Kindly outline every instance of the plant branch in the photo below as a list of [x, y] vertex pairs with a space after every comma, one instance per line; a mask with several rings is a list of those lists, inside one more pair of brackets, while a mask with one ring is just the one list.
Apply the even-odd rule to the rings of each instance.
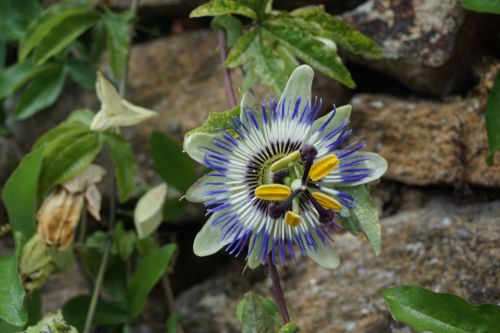
[[221, 64], [223, 69], [225, 87], [227, 96], [228, 97], [228, 101], [230, 108], [233, 108], [237, 105], [237, 101], [234, 92], [232, 80], [230, 70], [224, 66], [224, 61], [226, 60], [227, 56], [226, 39], [226, 35], [223, 29], [218, 29], [217, 34], [218, 34], [219, 48]]
[[274, 297], [279, 309], [280, 314], [283, 324], [290, 322], [289, 316], [286, 303], [281, 285], [279, 276], [275, 265], [272, 260], [271, 254], [268, 254], [267, 262], [271, 279], [273, 285], [273, 289]]
[[[108, 232], [108, 238], [106, 242], [98, 273], [92, 295], [84, 327], [83, 333], [90, 333], [91, 331], [96, 309], [98, 304], [99, 294], [104, 278], [112, 245], [111, 235]], [[116, 190], [117, 190], [115, 177], [112, 176], [109, 192], [109, 220], [108, 229], [110, 233], [114, 229], [116, 214]], [[119, 83], [119, 93], [122, 98], [124, 98], [126, 93], [126, 84], [128, 69], [128, 62], [130, 54], [130, 48], [131, 42], [130, 42], [127, 59], [123, 73], [123, 75]], [[139, 1], [139, 0], [131, 0], [130, 10], [135, 17]], [[112, 171], [111, 175], [115, 175]]]

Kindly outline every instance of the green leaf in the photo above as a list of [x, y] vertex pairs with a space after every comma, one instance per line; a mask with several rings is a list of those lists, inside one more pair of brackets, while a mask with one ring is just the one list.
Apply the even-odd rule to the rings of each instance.
[[21, 1], [15, 0], [2, 0], [0, 3], [0, 37], [4, 38], [7, 41], [14, 42], [20, 40], [23, 36], [29, 24], [39, 16], [43, 9], [39, 0], [25, 0]]
[[85, 89], [90, 90], [95, 90], [95, 85], [96, 79], [97, 67], [94, 63], [87, 61], [75, 59], [70, 59], [67, 63], [67, 68], [72, 80], [76, 82], [80, 86]]
[[133, 273], [127, 288], [127, 306], [129, 317], [134, 318], [139, 315], [143, 308], [149, 293], [156, 284], [165, 273], [176, 250], [176, 244], [168, 244], [143, 258], [139, 263], [136, 269]]
[[[346, 22], [339, 18], [333, 16], [324, 11], [324, 7], [322, 6], [309, 6], [298, 9], [290, 13], [293, 16], [298, 17], [308, 21], [308, 30], [312, 33], [322, 37], [330, 39], [344, 48], [354, 54], [362, 55], [377, 58], [381, 58], [381, 51], [377, 44], [370, 38], [360, 32], [355, 30]], [[320, 29], [317, 28], [319, 24]]]
[[350, 88], [354, 88], [355, 84], [349, 72], [342, 63], [340, 58], [335, 51], [321, 41], [315, 36], [309, 33], [306, 27], [304, 27], [304, 21], [297, 18], [292, 19], [285, 17], [275, 17], [263, 23], [263, 27], [272, 34], [278, 38], [281, 43], [283, 43], [290, 52], [325, 74], [337, 80]]
[[6, 55], [7, 49], [7, 45], [5, 41], [1, 38], [0, 39], [0, 73], [3, 72], [6, 63], [6, 59], [7, 53]]
[[235, 43], [238, 38], [242, 35], [242, 24], [238, 19], [231, 15], [220, 15], [222, 16], [217, 16], [212, 19], [211, 24], [211, 28], [214, 29], [221, 28], [225, 29], [226, 33], [226, 43], [227, 47], [232, 47]]
[[37, 20], [30, 25], [24, 37], [21, 41], [19, 48], [19, 59], [22, 63], [32, 51], [40, 45], [42, 48], [35, 57], [38, 64], [46, 60], [44, 59], [56, 54], [67, 46], [94, 23], [99, 19], [99, 14], [93, 10], [90, 6], [76, 3], [63, 3], [48, 7]]
[[113, 240], [113, 246], [114, 250], [120, 257], [124, 262], [128, 259], [133, 252], [135, 245], [137, 241], [137, 237], [133, 231], [126, 231], [123, 226], [123, 222], [119, 222], [115, 227], [115, 229], [111, 232], [111, 236]]
[[41, 170], [44, 151], [44, 147], [40, 147], [35, 149], [25, 156], [19, 165], [6, 182], [3, 188], [2, 195], [2, 199], [6, 208], [12, 228], [13, 232], [19, 232], [23, 235], [23, 239], [27, 240], [35, 233], [36, 213], [38, 201], [37, 199], [39, 177]]
[[215, 112], [209, 113], [207, 120], [199, 127], [186, 132], [185, 139], [193, 134], [198, 132], [207, 133], [217, 133], [219, 128], [223, 128], [230, 129], [227, 123], [231, 118], [233, 116], [239, 117], [240, 112], [240, 108], [241, 107], [237, 106], [230, 110], [223, 112]]
[[370, 242], [376, 255], [379, 255], [381, 251], [381, 225], [379, 221], [378, 209], [370, 194], [364, 185], [357, 185], [359, 186], [338, 188], [338, 190], [351, 195], [354, 199], [356, 204], [355, 208], [350, 210], [350, 218], [354, 219]]
[[125, 68], [130, 44], [131, 31], [129, 21], [130, 23], [130, 13], [126, 12], [119, 14], [108, 12], [104, 16], [104, 21], [107, 32], [107, 47], [110, 52], [110, 60], [113, 73], [116, 79], [121, 79]]
[[41, 193], [45, 193], [55, 185], [62, 183], [78, 174], [88, 167], [101, 150], [102, 144], [96, 133], [88, 132], [78, 136], [66, 136], [63, 138], [55, 141], [49, 152], [45, 157], [42, 170], [42, 181]]
[[139, 239], [144, 239], [153, 233], [161, 223], [163, 218], [162, 209], [167, 192], [167, 185], [163, 183], [148, 191], [148, 192], [139, 199], [139, 200], [134, 211], [134, 222]]
[[180, 321], [180, 316], [178, 315], [170, 315], [167, 320], [166, 323], [166, 329], [167, 327], [166, 333], [180, 333], [180, 331], [178, 329]]
[[237, 316], [242, 324], [243, 328], [242, 333], [270, 333], [279, 332], [281, 325], [278, 312], [269, 307], [269, 301], [253, 292], [248, 292], [240, 302], [237, 307]]
[[72, 121], [81, 123], [86, 126], [84, 127], [90, 130], [90, 126], [95, 115], [96, 114], [92, 111], [88, 109], [78, 109], [71, 112], [67, 119], [68, 122], [72, 122]]
[[485, 114], [485, 122], [488, 139], [489, 153], [486, 159], [487, 162], [490, 167], [493, 163], [493, 159], [496, 151], [500, 150], [500, 70], [496, 76], [495, 82], [489, 97], [487, 106]]
[[23, 85], [28, 81], [34, 77], [52, 68], [52, 66], [46, 66], [34, 67], [31, 60], [27, 60], [27, 61], [13, 65], [6, 69], [7, 70], [0, 71], [0, 100], [14, 93]]
[[56, 66], [39, 75], [32, 81], [28, 85], [17, 105], [15, 113], [18, 120], [23, 120], [52, 105], [57, 99], [61, 93], [64, 86], [67, 73], [63, 66]]
[[243, 1], [229, 0], [213, 0], [194, 9], [190, 14], [191, 18], [207, 16], [216, 16], [230, 14], [236, 14], [248, 17], [253, 19], [257, 18], [256, 12]]
[[294, 323], [290, 322], [290, 323], [285, 324], [279, 331], [278, 333], [297, 333], [301, 330], [300, 329], [296, 323]]
[[91, 36], [92, 44], [90, 47], [90, 60], [93, 62], [98, 63], [102, 53], [106, 48], [106, 41], [107, 37], [105, 24], [103, 20], [96, 22], [91, 31]]
[[[63, 316], [69, 324], [74, 326], [81, 332], [82, 332], [86, 317], [90, 304], [91, 295], [81, 295], [73, 298], [64, 305], [62, 310]], [[121, 305], [107, 302], [103, 300], [99, 300], [96, 309], [93, 324], [96, 325], [113, 325], [122, 324], [129, 321], [128, 315]]]
[[134, 189], [136, 173], [136, 166], [134, 153], [130, 145], [121, 135], [113, 133], [102, 133], [101, 136], [103, 140], [109, 147], [115, 170], [115, 176], [117, 181], [118, 195], [118, 200], [122, 203], [128, 200]]
[[184, 213], [187, 206], [187, 201], [185, 200], [180, 200], [179, 198], [176, 197], [165, 200], [163, 207], [163, 220], [167, 221], [172, 220], [180, 216]]
[[23, 306], [25, 292], [21, 285], [21, 280], [17, 270], [17, 256], [13, 254], [9, 256], [0, 256], [0, 318], [12, 325], [19, 326], [23, 326], [27, 320], [27, 314]]
[[37, 66], [42, 64], [52, 57], [56, 55], [69, 45], [93, 25], [101, 16], [97, 13], [89, 8], [80, 13], [66, 17], [49, 32], [40, 42], [37, 46], [34, 53], [34, 61]]
[[458, 0], [466, 9], [477, 12], [485, 13], [500, 14], [500, 0]]
[[196, 173], [193, 162], [183, 153], [181, 147], [173, 140], [159, 132], [153, 132], [150, 138], [150, 149], [154, 162], [155, 169], [162, 179], [168, 184], [174, 187], [183, 193], [187, 191], [190, 186], [196, 179]]
[[436, 333], [492, 333], [497, 332], [500, 325], [500, 307], [492, 304], [472, 305], [465, 300], [455, 295], [443, 293], [436, 293], [422, 287], [409, 285], [391, 288], [384, 290], [382, 294], [389, 306], [392, 315], [395, 320], [406, 323], [418, 332], [428, 331]]
[[88, 128], [82, 123], [78, 121], [70, 120], [72, 121], [66, 121], [60, 124], [56, 127], [42, 135], [36, 142], [33, 148], [34, 149], [38, 148], [44, 145], [47, 145], [45, 152], [46, 155], [51, 153], [51, 150], [53, 147], [57, 147], [57, 140], [63, 140], [67, 137], [76, 137], [86, 133], [90, 132]]

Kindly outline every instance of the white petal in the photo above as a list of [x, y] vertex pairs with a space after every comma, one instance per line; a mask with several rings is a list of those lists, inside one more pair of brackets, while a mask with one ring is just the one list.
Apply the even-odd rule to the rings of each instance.
[[91, 164], [84, 171], [73, 178], [69, 180], [61, 185], [68, 191], [72, 193], [83, 192], [88, 188], [93, 185], [101, 181], [103, 177], [106, 173], [106, 170], [99, 165]]
[[[334, 182], [335, 186], [354, 186], [364, 184], [375, 180], [380, 178], [386, 171], [388, 167], [388, 163], [381, 155], [371, 152], [356, 152], [351, 155], [355, 159], [362, 158], [368, 159], [355, 166], [355, 168], [368, 168], [372, 170], [370, 175], [358, 181], [352, 182]], [[324, 180], [325, 184], [330, 184], [328, 175]]]
[[139, 199], [139, 200], [134, 211], [134, 222], [140, 240], [148, 236], [155, 231], [162, 221], [162, 209], [165, 199], [167, 191], [167, 184], [162, 183], [149, 191]]
[[220, 227], [221, 223], [217, 226], [212, 226], [212, 223], [215, 219], [221, 213], [214, 213], [204, 225], [198, 233], [195, 238], [193, 245], [193, 249], [194, 253], [198, 256], [207, 256], [215, 253], [231, 242], [231, 237], [226, 237], [229, 239], [222, 241], [222, 235], [220, 231]]
[[192, 134], [184, 140], [183, 147], [184, 151], [193, 159], [199, 163], [203, 164], [205, 156], [206, 156], [206, 152], [205, 148], [208, 147], [218, 150], [220, 149], [213, 145], [213, 140], [218, 134], [211, 134], [203, 132], [197, 132]]
[[103, 72], [97, 71], [96, 91], [97, 95], [101, 103], [101, 109], [105, 109], [110, 115], [114, 110], [117, 114], [121, 106], [121, 98], [113, 85], [106, 78], [102, 73]]
[[325, 268], [329, 269], [333, 269], [337, 268], [340, 264], [340, 259], [336, 254], [333, 248], [327, 245], [323, 245], [317, 238], [318, 250], [317, 254], [314, 250], [307, 251], [307, 256], [317, 263], [319, 265]]
[[[251, 251], [247, 260], [248, 267], [252, 269], [254, 269], [258, 267], [258, 266], [262, 264], [262, 257], [259, 253], [262, 246], [262, 237], [259, 237], [255, 242], [255, 243]], [[252, 243], [253, 245], [254, 237], [257, 237], [255, 232], [251, 237], [248, 243], [250, 247]], [[269, 249], [271, 244], [272, 243], [269, 243]]]
[[301, 98], [301, 102], [300, 107], [301, 111], [305, 106], [308, 101], [311, 97], [311, 92], [312, 82], [314, 77], [314, 73], [311, 67], [307, 65], [302, 65], [295, 68], [290, 77], [282, 94], [278, 103], [278, 109], [282, 104], [283, 102], [290, 103], [288, 102], [295, 103], [300, 96]]
[[207, 191], [220, 189], [224, 189], [223, 185], [212, 185], [206, 183], [215, 182], [222, 182], [230, 180], [226, 177], [212, 176], [203, 176], [194, 183], [187, 191], [184, 197], [189, 201], [197, 203], [202, 203], [207, 201]]
[[[322, 133], [327, 134], [332, 131], [349, 119], [351, 114], [352, 106], [348, 104], [340, 107], [336, 108], [336, 113], [335, 117], [331, 120]], [[318, 130], [330, 117], [334, 111], [332, 110], [327, 114], [319, 118], [312, 124], [311, 133], [312, 134]]]

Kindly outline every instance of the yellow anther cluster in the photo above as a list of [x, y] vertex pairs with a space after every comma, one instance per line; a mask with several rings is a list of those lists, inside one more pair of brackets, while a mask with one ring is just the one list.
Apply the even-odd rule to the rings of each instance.
[[323, 178], [333, 171], [338, 166], [340, 161], [336, 155], [332, 154], [322, 158], [313, 164], [310, 170], [309, 176], [312, 181], [317, 181]]
[[288, 186], [280, 184], [267, 184], [258, 186], [255, 191], [255, 196], [260, 199], [264, 200], [273, 201], [282, 201], [287, 199], [291, 195], [291, 190]]
[[339, 202], [335, 199], [327, 195], [320, 192], [313, 192], [312, 194], [313, 196], [320, 204], [322, 206], [326, 209], [331, 209], [337, 212], [342, 208], [342, 206], [340, 202]]
[[291, 211], [287, 211], [286, 215], [285, 216], [285, 223], [293, 227], [297, 227], [300, 223], [302, 219], [301, 220], [301, 216]]

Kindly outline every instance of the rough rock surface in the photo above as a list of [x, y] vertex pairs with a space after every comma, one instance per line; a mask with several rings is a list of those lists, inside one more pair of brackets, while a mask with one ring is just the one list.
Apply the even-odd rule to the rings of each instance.
[[425, 185], [432, 184], [455, 184], [468, 183], [496, 187], [500, 186], [500, 156], [496, 156], [494, 167], [488, 167], [485, 161], [488, 149], [484, 120], [485, 98], [472, 98], [442, 103], [423, 100], [410, 100], [381, 95], [359, 94], [351, 100], [354, 110], [352, 119], [354, 131], [367, 141], [367, 150], [377, 151], [389, 161], [389, 168], [385, 177], [411, 184]]
[[489, 37], [493, 38], [493, 33], [498, 27], [498, 21], [492, 15], [480, 15], [466, 12], [460, 3], [454, 0], [437, 1], [411, 0], [400, 1], [378, 0], [370, 0], [342, 16], [357, 29], [374, 39], [380, 46], [383, 53], [382, 60], [367, 60], [360, 57], [348, 56], [351, 60], [361, 63], [395, 77], [412, 89], [434, 95], [444, 95], [457, 88], [466, 80], [469, 73], [465, 70], [477, 56], [480, 45], [488, 45]]
[[[368, 243], [363, 239], [344, 234], [336, 237], [336, 247], [343, 262], [338, 270], [331, 271], [320, 268], [308, 260], [303, 259], [288, 269], [283, 279], [283, 285], [292, 319], [298, 322], [303, 332], [332, 333], [350, 332], [363, 333], [395, 333], [412, 332], [408, 328], [393, 322], [384, 301], [377, 293], [388, 287], [405, 284], [418, 284], [436, 291], [455, 293], [475, 303], [496, 303], [500, 295], [498, 281], [500, 277], [500, 201], [459, 207], [444, 197], [434, 197], [421, 208], [408, 211], [402, 211], [381, 221], [383, 226], [383, 252], [378, 258], [374, 255]], [[192, 288], [181, 295], [178, 301], [186, 330], [192, 333], [233, 333], [241, 330], [234, 313], [237, 301], [250, 286], [238, 273], [214, 278]], [[270, 297], [270, 281], [267, 279], [254, 285], [253, 289]]]

